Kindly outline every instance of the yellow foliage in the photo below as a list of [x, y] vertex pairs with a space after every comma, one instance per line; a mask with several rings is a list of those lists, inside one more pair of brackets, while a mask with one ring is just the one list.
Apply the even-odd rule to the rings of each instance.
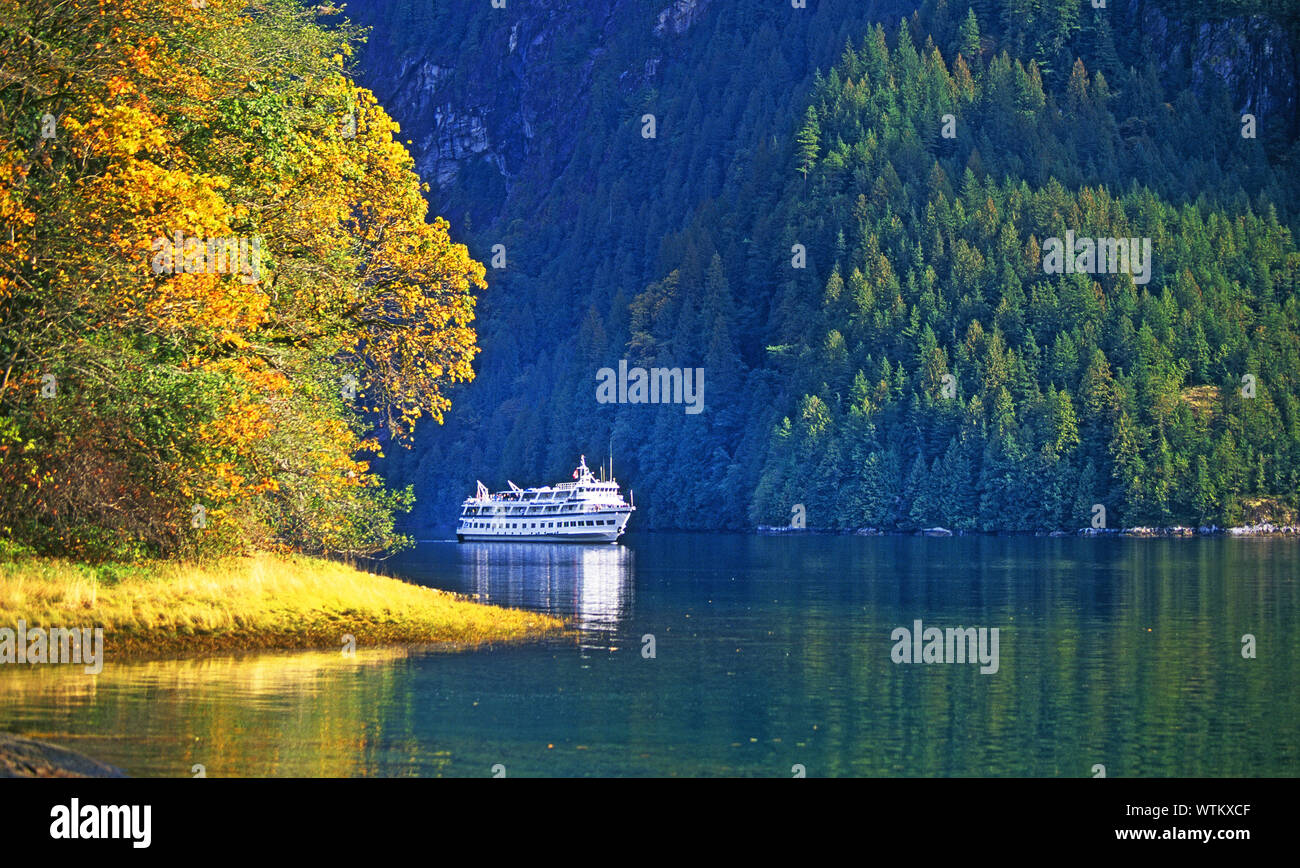
[[[24, 461], [2, 464], [6, 490], [27, 493], [0, 503], [0, 521], [59, 515], [57, 538], [84, 537], [82, 525], [114, 522], [156, 548], [191, 542], [191, 498], [202, 498], [240, 545], [288, 543], [314, 549], [354, 550], [366, 524], [384, 524], [361, 492], [378, 490], [378, 481], [355, 455], [379, 449], [369, 425], [406, 438], [421, 415], [444, 418], [447, 385], [473, 379], [475, 290], [485, 289], [485, 270], [429, 211], [409, 153], [392, 137], [399, 129], [370, 93], [343, 74], [351, 32], [322, 28], [313, 18], [325, 12], [285, 0], [211, 0], [199, 11], [186, 0], [0, 0], [0, 81], [18, 83], [0, 90], [0, 327], [21, 337], [0, 362], [0, 421], [9, 416], [29, 444]], [[46, 369], [58, 363], [62, 403], [31, 404]], [[60, 454], [75, 448], [100, 467], [90, 475], [67, 466]], [[47, 112], [57, 119], [57, 136], [45, 138], [32, 123]], [[339, 386], [348, 377], [372, 414], [361, 413]]]

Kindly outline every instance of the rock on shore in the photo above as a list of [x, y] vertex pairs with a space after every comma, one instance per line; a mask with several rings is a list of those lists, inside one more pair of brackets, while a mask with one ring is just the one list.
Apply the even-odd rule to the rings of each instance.
[[126, 777], [125, 773], [119, 769], [58, 746], [0, 731], [0, 778], [7, 777]]

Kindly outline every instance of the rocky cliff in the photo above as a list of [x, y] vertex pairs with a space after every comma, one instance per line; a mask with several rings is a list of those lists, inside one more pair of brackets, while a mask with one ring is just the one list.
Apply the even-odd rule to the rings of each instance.
[[1278, 137], [1292, 137], [1300, 128], [1300, 109], [1295, 88], [1300, 60], [1296, 38], [1300, 25], [1300, 3], [1285, 13], [1283, 4], [1259, 4], [1261, 9], [1273, 9], [1275, 14], [1227, 14], [1221, 9], [1212, 17], [1175, 0], [1128, 0], [1124, 11], [1130, 32], [1137, 33], [1147, 56], [1157, 58], [1164, 74], [1176, 77], [1190, 73], [1192, 88], [1206, 95], [1219, 86], [1226, 87], [1233, 106], [1241, 112], [1255, 114], [1263, 131]]
[[456, 0], [446, 5], [464, 32], [453, 37], [442, 28], [421, 35], [384, 32], [402, 4], [387, 0], [350, 5], [349, 14], [377, 30], [362, 57], [362, 78], [404, 128], [423, 178], [436, 188], [437, 210], [454, 218], [467, 213], [479, 228], [498, 217], [512, 195], [518, 195], [521, 178], [533, 179], [545, 188], [571, 160], [592, 99], [593, 73], [598, 64], [618, 64], [614, 78], [623, 96], [653, 81], [675, 38], [687, 32], [707, 10], [710, 0], [676, 0], [653, 13], [653, 4], [632, 0], [598, 0], [578, 5], [559, 0], [509, 1], [505, 9], [492, 8], [489, 3]]

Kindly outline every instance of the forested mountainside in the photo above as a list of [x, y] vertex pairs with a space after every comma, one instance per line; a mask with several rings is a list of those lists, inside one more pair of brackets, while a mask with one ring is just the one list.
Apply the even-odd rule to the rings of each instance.
[[[1297, 298], [1297, 12], [1289, 3], [1112, 0], [1104, 10], [1071, 0], [989, 0], [913, 3], [811, 0], [804, 10], [773, 2], [607, 0], [583, 4], [378, 1], [349, 4], [352, 20], [373, 28], [358, 73], [399, 121], [438, 212], [489, 268], [480, 303], [478, 380], [455, 390], [446, 425], [419, 430], [413, 450], [390, 449], [380, 468], [392, 485], [416, 485], [415, 529], [444, 523], [474, 482], [537, 484], [566, 478], [578, 453], [604, 457], [613, 442], [618, 478], [636, 490], [638, 527], [739, 527], [786, 522], [799, 503], [810, 527], [1041, 530], [1086, 526], [1104, 505], [1109, 526], [1287, 518], [1300, 488], [1300, 302]], [[704, 369], [704, 413], [685, 413], [681, 404], [598, 404], [597, 371], [632, 365]], [[1047, 273], [1053, 239], [1150, 239], [1149, 273]]]

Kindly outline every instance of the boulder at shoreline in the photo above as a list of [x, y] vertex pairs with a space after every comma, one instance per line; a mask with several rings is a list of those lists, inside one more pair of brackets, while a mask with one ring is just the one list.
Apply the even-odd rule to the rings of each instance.
[[111, 777], [127, 777], [122, 770], [61, 747], [44, 742], [0, 731], [0, 778], [12, 777], [62, 778]]

